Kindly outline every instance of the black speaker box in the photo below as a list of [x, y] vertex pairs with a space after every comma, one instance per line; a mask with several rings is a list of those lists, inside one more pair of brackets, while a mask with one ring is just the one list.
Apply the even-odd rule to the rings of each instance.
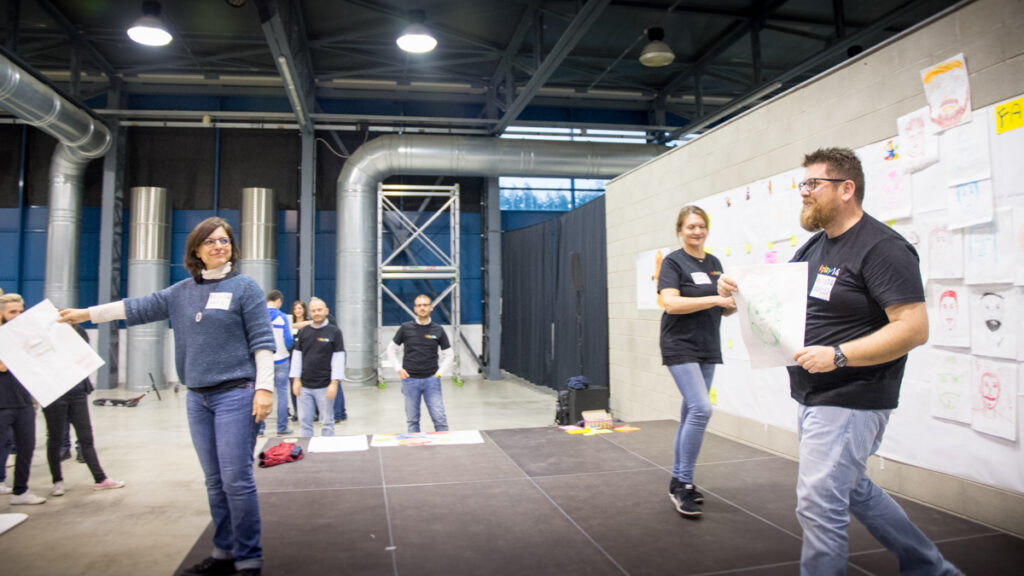
[[591, 387], [582, 389], [569, 389], [569, 409], [572, 423], [576, 423], [582, 420], [581, 412], [589, 410], [608, 410], [609, 404], [609, 388], [597, 388]]

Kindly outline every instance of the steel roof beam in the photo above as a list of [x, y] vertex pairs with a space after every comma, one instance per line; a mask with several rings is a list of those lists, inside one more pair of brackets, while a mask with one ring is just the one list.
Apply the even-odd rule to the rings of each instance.
[[314, 93], [315, 84], [312, 64], [306, 39], [307, 38], [301, 12], [301, 5], [300, 1], [264, 0], [256, 0], [257, 7], [262, 27], [276, 65], [282, 77], [287, 95], [303, 132], [311, 132], [314, 128], [310, 115], [316, 108]]

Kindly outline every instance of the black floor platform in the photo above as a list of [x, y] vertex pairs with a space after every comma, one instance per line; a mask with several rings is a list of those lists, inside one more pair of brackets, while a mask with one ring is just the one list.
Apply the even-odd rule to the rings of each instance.
[[[485, 431], [485, 444], [423, 447], [372, 448], [364, 452], [310, 454], [302, 461], [256, 471], [263, 522], [264, 575], [582, 575], [680, 575], [717, 574], [770, 576], [798, 574], [801, 531], [794, 514], [797, 464], [789, 460], [712, 434], [706, 435], [695, 476], [705, 496], [704, 516], [696, 521], [682, 518], [669, 503], [668, 492], [676, 421], [639, 422], [640, 431], [584, 437], [549, 428]], [[945, 556], [969, 575], [1019, 575], [1024, 565], [1024, 540], [903, 499], [899, 500], [911, 518], [939, 546]], [[854, 520], [850, 526], [850, 574], [898, 575], [897, 561]], [[182, 563], [183, 568], [201, 560], [210, 551], [212, 527], [208, 528]]]

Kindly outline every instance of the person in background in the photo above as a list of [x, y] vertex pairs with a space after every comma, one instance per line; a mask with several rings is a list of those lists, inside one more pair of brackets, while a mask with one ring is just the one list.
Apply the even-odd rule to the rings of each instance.
[[263, 562], [259, 505], [253, 473], [254, 452], [259, 423], [269, 416], [273, 406], [275, 342], [262, 289], [252, 278], [239, 274], [234, 266], [240, 256], [230, 223], [213, 216], [200, 222], [187, 237], [184, 264], [191, 277], [150, 295], [82, 309], [61, 310], [62, 321], [74, 324], [90, 320], [95, 323], [124, 319], [129, 326], [169, 319], [173, 331], [177, 372], [188, 389], [186, 401], [190, 434], [205, 477], [214, 531], [212, 556], [183, 571], [181, 576], [260, 575]]
[[[291, 307], [291, 314], [288, 316], [291, 328], [291, 332], [294, 339], [300, 329], [309, 325], [310, 321], [307, 305], [301, 300], [295, 300]], [[291, 400], [291, 421], [297, 422], [298, 418], [297, 398], [291, 390], [291, 386], [289, 386], [289, 393]]]
[[[122, 488], [126, 482], [108, 478], [100, 465], [95, 448], [87, 397], [93, 389], [91, 382], [86, 378], [59, 398], [43, 409], [47, 427], [47, 458], [53, 482], [50, 496], [63, 496], [66, 492], [62, 472], [62, 443], [68, 424], [74, 426], [80, 452], [94, 479], [93, 490], [102, 490]], [[74, 330], [87, 342], [89, 341], [86, 331], [78, 325], [73, 325]]]
[[[277, 290], [273, 290], [268, 293], [266, 298], [268, 311], [275, 340], [276, 349], [274, 355], [275, 392], [277, 397], [277, 435], [284, 435], [291, 434], [292, 430], [287, 428], [288, 420], [288, 401], [290, 394], [289, 385], [290, 350], [294, 342], [288, 317], [279, 310], [283, 302], [283, 294]], [[264, 431], [266, 420], [260, 425], [260, 435]]]
[[[11, 493], [10, 505], [38, 505], [46, 502], [46, 498], [38, 496], [27, 490], [35, 444], [35, 410], [32, 397], [5, 365], [0, 361], [0, 446], [6, 445], [12, 431], [17, 452], [15, 460], [14, 479], [13, 486], [0, 485], [0, 493]], [[24, 311], [24, 300], [19, 294], [9, 293], [0, 296], [0, 317], [5, 323], [14, 319]]]
[[[900, 573], [951, 576], [961, 574], [908, 518], [902, 508], [867, 476], [867, 460], [880, 446], [891, 411], [897, 407], [908, 351], [928, 341], [928, 322], [917, 252], [898, 232], [863, 212], [864, 175], [861, 163], [852, 149], [825, 148], [804, 156], [805, 178], [798, 185], [803, 204], [799, 220], [804, 229], [817, 233], [798, 249], [791, 262], [808, 262], [805, 346], [793, 354], [797, 365], [788, 367], [791, 395], [798, 405], [799, 466], [797, 484], [797, 516], [803, 530], [801, 572], [803, 576], [845, 575], [848, 564], [848, 529], [851, 512], [879, 542], [898, 556]], [[718, 291], [724, 298], [743, 288], [726, 274], [718, 281]]]
[[[454, 351], [443, 328], [430, 320], [433, 307], [431, 298], [423, 293], [414, 298], [414, 311], [416, 319], [402, 324], [389, 344], [386, 353], [402, 380], [402, 391], [404, 396], [408, 432], [420, 432], [420, 415], [421, 399], [426, 405], [436, 431], [445, 431], [449, 429], [445, 411], [439, 374], [448, 371], [454, 361]], [[403, 362], [398, 362], [398, 349], [404, 345]], [[439, 349], [442, 357], [439, 364]]]
[[315, 297], [310, 300], [310, 311], [313, 322], [299, 331], [293, 352], [290, 375], [293, 380], [293, 391], [299, 402], [300, 436], [313, 437], [314, 405], [319, 412], [322, 436], [334, 436], [333, 406], [331, 402], [337, 394], [341, 394], [340, 383], [344, 376], [344, 363], [345, 359], [343, 338], [340, 328], [327, 320], [328, 309], [324, 301]]
[[694, 470], [712, 408], [709, 395], [716, 364], [722, 363], [719, 330], [722, 316], [735, 312], [734, 298], [717, 295], [717, 282], [723, 270], [720, 261], [704, 249], [709, 229], [709, 217], [700, 207], [690, 205], [682, 207], [677, 217], [676, 234], [683, 246], [664, 257], [658, 277], [658, 291], [664, 310], [661, 321], [660, 345], [662, 358], [683, 398], [679, 427], [675, 437], [673, 470], [669, 490], [670, 499], [678, 513], [688, 518], [696, 518], [702, 515], [703, 496], [694, 485]]

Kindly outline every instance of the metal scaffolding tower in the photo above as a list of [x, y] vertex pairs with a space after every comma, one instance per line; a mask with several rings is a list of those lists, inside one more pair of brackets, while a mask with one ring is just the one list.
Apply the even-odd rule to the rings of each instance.
[[[389, 280], [424, 280], [433, 305], [446, 317], [452, 326], [451, 343], [454, 352], [453, 381], [458, 385], [462, 385], [459, 343], [462, 339], [460, 313], [460, 265], [459, 186], [392, 185], [378, 184], [377, 212], [378, 340], [383, 326], [382, 307], [383, 296], [387, 295], [415, 320], [416, 314], [385, 283]], [[427, 228], [447, 212], [449, 228], [449, 244], [446, 251], [427, 234]], [[377, 346], [378, 386], [382, 388], [386, 385], [383, 375], [381, 346]], [[432, 284], [432, 280], [447, 282], [446, 286], [439, 293]], [[409, 200], [418, 201], [419, 205], [415, 210], [403, 209]], [[431, 213], [426, 210], [432, 202], [442, 204]], [[386, 234], [391, 236], [391, 245], [386, 247], [384, 240]], [[414, 252], [413, 247], [424, 248], [418, 254]], [[447, 297], [451, 310], [443, 304]], [[411, 219], [407, 212], [416, 212]], [[395, 264], [406, 260], [408, 264]]]

